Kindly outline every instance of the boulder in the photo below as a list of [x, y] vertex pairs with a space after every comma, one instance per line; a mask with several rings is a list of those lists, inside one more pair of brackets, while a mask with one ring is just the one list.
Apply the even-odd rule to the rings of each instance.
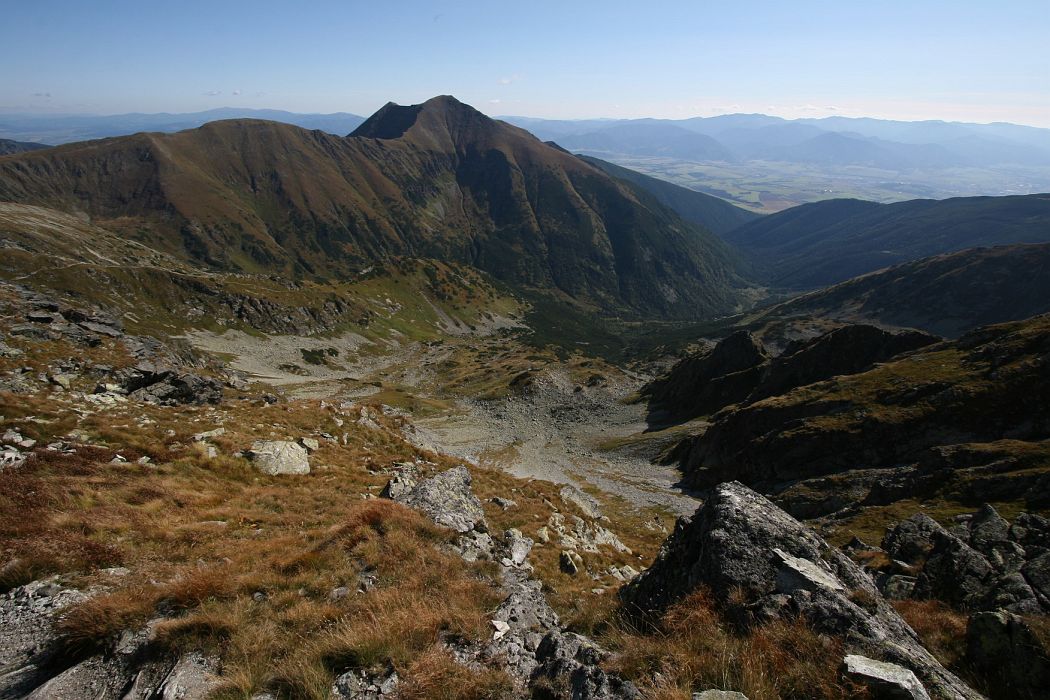
[[572, 576], [578, 574], [584, 567], [582, 559], [576, 552], [564, 550], [560, 553], [559, 562], [559, 567], [562, 572]]
[[564, 501], [575, 506], [586, 516], [593, 519], [601, 518], [602, 515], [599, 502], [594, 497], [571, 485], [567, 485], [560, 490], [559, 494]]
[[642, 697], [637, 688], [631, 683], [604, 671], [600, 665], [609, 654], [588, 639], [573, 633], [550, 632], [542, 640], [536, 652], [537, 667], [533, 674], [533, 682], [540, 678], [558, 679], [567, 686], [568, 696], [574, 700], [635, 700]]
[[742, 693], [735, 691], [728, 691], [713, 689], [692, 693], [692, 700], [748, 700], [747, 696]]
[[311, 473], [307, 450], [299, 444], [289, 441], [275, 441], [261, 440], [253, 443], [249, 451], [249, 457], [258, 470], [267, 475], [283, 475], [287, 474], [298, 475]]
[[974, 699], [981, 697], [941, 665], [918, 641], [914, 632], [879, 593], [870, 577], [860, 566], [762, 496], [736, 481], [717, 485], [693, 518], [681, 518], [651, 567], [621, 589], [621, 598], [627, 611], [641, 617], [655, 616], [699, 588], [708, 588], [727, 613], [739, 619], [803, 618], [816, 632], [840, 637], [848, 653], [880, 658], [911, 670], [933, 694]]
[[875, 700], [930, 700], [930, 696], [912, 671], [895, 664], [873, 660], [859, 655], [849, 655], [844, 658], [844, 673], [846, 677], [867, 687]]
[[1050, 662], [1048, 651], [1033, 632], [1028, 622], [1020, 616], [1003, 611], [977, 613], [971, 616], [967, 630], [967, 661], [984, 674], [990, 677], [1006, 692], [1025, 698], [1045, 697], [1046, 690], [1050, 687]]
[[938, 599], [962, 608], [973, 609], [979, 607], [987, 592], [989, 583], [994, 574], [992, 567], [983, 555], [955, 536], [943, 531], [934, 534], [933, 539], [934, 546], [916, 580], [913, 597], [921, 599]]
[[466, 533], [479, 527], [482, 531], [486, 530], [482, 505], [471, 489], [472, 479], [468, 470], [463, 466], [458, 466], [426, 479], [421, 480], [410, 488], [407, 483], [395, 488], [392, 479], [384, 490], [384, 494], [396, 501], [420, 511], [437, 523], [461, 533]]
[[505, 539], [508, 552], [508, 559], [512, 565], [519, 566], [525, 563], [527, 557], [534, 545], [534, 541], [530, 538], [526, 537], [517, 529], [511, 529], [505, 532]]
[[915, 563], [925, 560], [934, 545], [933, 540], [934, 533], [946, 533], [945, 529], [924, 513], [917, 513], [899, 523], [887, 532], [883, 540], [882, 547], [892, 558], [910, 563]]
[[115, 381], [129, 397], [145, 402], [163, 405], [192, 404], [218, 404], [222, 398], [222, 384], [217, 380], [190, 372], [180, 371], [170, 367], [157, 365], [151, 362], [141, 362], [133, 367], [119, 370], [114, 374]]

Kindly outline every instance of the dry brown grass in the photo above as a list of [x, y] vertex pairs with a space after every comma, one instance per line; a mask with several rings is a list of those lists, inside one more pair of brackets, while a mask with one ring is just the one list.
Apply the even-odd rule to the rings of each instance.
[[617, 652], [611, 667], [638, 683], [648, 697], [663, 700], [687, 700], [692, 692], [714, 688], [740, 691], [753, 700], [770, 700], [782, 698], [832, 699], [865, 697], [861, 690], [840, 680], [838, 669], [842, 656], [842, 641], [815, 634], [802, 620], [777, 621], [744, 630], [733, 629], [721, 615], [712, 597], [706, 591], [698, 591], [671, 608], [654, 630], [636, 630], [622, 623], [602, 637]]
[[892, 603], [904, 620], [915, 630], [924, 646], [946, 667], [961, 671], [966, 652], [966, 632], [968, 618], [967, 614], [953, 609], [940, 601], [930, 600], [899, 600]]
[[432, 647], [415, 661], [408, 669], [408, 680], [398, 688], [398, 700], [495, 700], [512, 697], [513, 688], [508, 677], [502, 672], [489, 669], [469, 669], [458, 663], [445, 651], [437, 647]]

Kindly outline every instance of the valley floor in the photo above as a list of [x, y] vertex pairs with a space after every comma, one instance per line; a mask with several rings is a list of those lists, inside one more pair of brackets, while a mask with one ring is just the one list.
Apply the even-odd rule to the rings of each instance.
[[[675, 468], [653, 464], [652, 459], [689, 425], [663, 434], [645, 434], [645, 405], [629, 400], [648, 377], [610, 368], [589, 377], [591, 386], [574, 382], [572, 363], [557, 363], [523, 371], [529, 375], [515, 385], [482, 400], [465, 394], [443, 370], [443, 363], [460, 355], [470, 358], [498, 340], [477, 336], [448, 340], [439, 344], [416, 343], [378, 348], [354, 333], [327, 339], [287, 335], [254, 337], [234, 330], [225, 333], [195, 332], [186, 336], [198, 349], [225, 357], [232, 367], [254, 380], [278, 386], [293, 397], [338, 400], [379, 398], [404, 411], [413, 423], [410, 438], [420, 447], [463, 459], [477, 465], [502, 469], [518, 477], [582, 486], [623, 498], [637, 507], [651, 507], [672, 516], [693, 514], [700, 502], [677, 485], [679, 474]], [[510, 384], [516, 380], [504, 368], [478, 359], [460, 380]], [[343, 358], [354, 358], [338, 366], [318, 365], [299, 366], [303, 349], [319, 350], [335, 346]]]

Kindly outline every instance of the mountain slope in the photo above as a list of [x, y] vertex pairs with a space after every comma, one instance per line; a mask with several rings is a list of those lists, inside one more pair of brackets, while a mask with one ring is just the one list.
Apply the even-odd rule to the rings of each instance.
[[45, 144], [30, 142], [23, 142], [6, 139], [0, 139], [0, 156], [21, 153], [49, 147]]
[[388, 104], [346, 138], [272, 122], [241, 120], [218, 122], [172, 135], [146, 134], [75, 144], [0, 160], [0, 199], [92, 215], [93, 221], [174, 255], [219, 269], [325, 280], [352, 276], [371, 263], [395, 256], [430, 257], [470, 264], [512, 285], [554, 294], [608, 312], [663, 317], [687, 317], [722, 312], [737, 305], [734, 255], [711, 233], [682, 219], [654, 199], [573, 156], [545, 144], [520, 129], [491, 119], [448, 96], [410, 107]]
[[813, 315], [844, 320], [869, 320], [896, 326], [920, 328], [950, 338], [978, 326], [1021, 319], [1050, 311], [1050, 244], [1030, 244], [972, 249], [918, 260], [866, 275], [797, 298], [775, 307], [770, 313], [777, 316]]
[[717, 197], [676, 185], [606, 161], [588, 156], [580, 156], [587, 162], [601, 169], [612, 176], [635, 184], [650, 192], [662, 204], [671, 208], [686, 220], [700, 225], [720, 236], [751, 221], [758, 219], [761, 215], [731, 204]]
[[955, 198], [946, 200], [915, 200], [885, 205], [854, 200], [831, 200], [799, 206], [750, 223], [727, 234], [726, 240], [754, 257], [764, 281], [773, 286], [794, 289], [814, 288], [829, 285], [872, 271], [907, 261], [978, 246], [1050, 242], [1050, 194], [1020, 196]]

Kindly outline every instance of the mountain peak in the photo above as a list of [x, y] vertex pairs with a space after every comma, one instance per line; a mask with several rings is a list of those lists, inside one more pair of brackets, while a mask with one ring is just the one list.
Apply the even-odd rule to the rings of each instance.
[[451, 132], [459, 131], [466, 127], [488, 126], [495, 123], [491, 119], [467, 104], [461, 102], [451, 95], [439, 95], [420, 104], [405, 106], [390, 102], [385, 105], [358, 127], [350, 136], [388, 140], [405, 137], [409, 131], [423, 130], [432, 133], [436, 131]]
[[350, 137], [405, 141], [419, 147], [446, 152], [459, 151], [467, 144], [493, 146], [506, 143], [508, 138], [517, 142], [523, 137], [531, 141], [540, 142], [526, 132], [505, 123], [497, 121], [450, 95], [440, 95], [416, 105], [404, 106], [392, 102], [385, 105], [351, 133]]

